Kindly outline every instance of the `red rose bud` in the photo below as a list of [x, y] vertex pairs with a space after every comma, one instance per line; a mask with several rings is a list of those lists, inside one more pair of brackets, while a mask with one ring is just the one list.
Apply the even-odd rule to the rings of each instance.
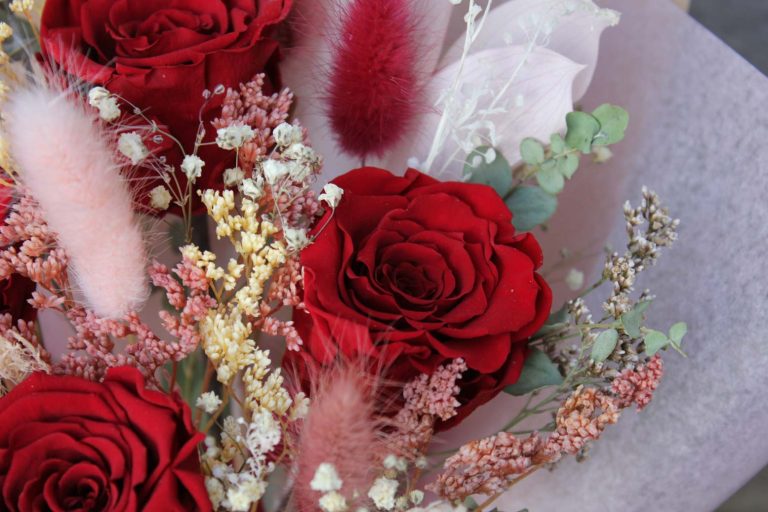
[[305, 346], [301, 352], [289, 354], [284, 364], [302, 374], [310, 366], [331, 364], [338, 359], [368, 358], [375, 367], [388, 369], [386, 376], [402, 384], [455, 358], [463, 358], [470, 370], [462, 377], [459, 414], [441, 427], [456, 423], [519, 378], [526, 352], [526, 340], [544, 324], [551, 308], [551, 290], [536, 270], [542, 265], [542, 252], [532, 233], [516, 234], [507, 207], [490, 186], [440, 181], [411, 169], [402, 178], [377, 168], [361, 168], [339, 177], [333, 182], [345, 191], [341, 203], [316, 224], [322, 228], [313, 244], [302, 252], [301, 259], [305, 271], [304, 298], [309, 313], [295, 312], [294, 319]]
[[140, 373], [132, 368], [123, 367], [110, 370], [104, 382], [98, 383], [75, 377], [34, 374], [0, 400], [0, 510], [19, 512], [42, 510], [88, 510], [132, 512], [205, 511], [212, 511], [200, 467], [197, 446], [203, 437], [193, 427], [188, 406], [178, 397], [147, 389]]
[[[80, 79], [101, 85], [138, 107], [181, 142], [188, 154], [192, 152], [199, 126], [198, 117], [204, 101], [203, 90], [213, 91], [220, 85], [233, 88], [263, 72], [267, 75], [264, 94], [269, 94], [280, 85], [277, 64], [279, 56], [276, 27], [289, 13], [293, 0], [261, 0], [257, 2], [232, 0], [191, 0], [184, 2], [169, 2], [165, 0], [117, 1], [83, 0], [47, 0], [41, 20], [41, 48], [46, 56]], [[212, 146], [203, 146], [200, 154], [206, 162], [206, 171], [197, 183], [199, 189], [221, 188], [223, 172], [234, 160], [234, 155]], [[139, 199], [148, 203], [148, 191], [162, 182], [156, 169], [141, 168], [132, 183], [140, 184]], [[166, 162], [178, 169], [183, 156], [177, 145], [166, 138], [157, 145], [147, 141], [158, 157], [166, 156]], [[216, 135], [209, 122], [219, 113], [223, 95], [217, 95], [208, 102], [202, 116], [211, 141]]]

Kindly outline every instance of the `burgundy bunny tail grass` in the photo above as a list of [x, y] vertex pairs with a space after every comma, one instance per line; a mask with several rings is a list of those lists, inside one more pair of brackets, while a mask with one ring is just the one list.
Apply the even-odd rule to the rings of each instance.
[[380, 155], [404, 138], [423, 102], [423, 80], [418, 69], [422, 50], [417, 42], [419, 23], [406, 0], [355, 0], [347, 7], [341, 27], [339, 39], [335, 46], [329, 84], [329, 117], [341, 147], [348, 153], [364, 158], [369, 155]]
[[375, 388], [372, 377], [355, 365], [339, 365], [319, 371], [314, 388], [310, 408], [299, 435], [295, 463], [295, 488], [292, 496], [297, 510], [302, 511], [318, 510], [318, 502], [323, 493], [313, 489], [310, 485], [320, 464], [329, 464], [333, 466], [342, 482], [340, 493], [344, 495], [352, 510], [366, 494], [376, 476], [375, 469], [382, 458], [383, 448], [381, 433], [381, 422], [377, 419], [375, 411]]

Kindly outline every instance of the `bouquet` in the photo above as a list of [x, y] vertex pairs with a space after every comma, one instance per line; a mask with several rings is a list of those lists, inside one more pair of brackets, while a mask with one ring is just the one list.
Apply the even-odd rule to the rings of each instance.
[[[593, 76], [601, 30], [618, 23], [619, 15], [585, 0], [520, 0], [499, 6], [474, 0], [247, 0], [185, 1], [14, 0], [4, 7], [0, 160], [2, 179], [0, 369], [0, 510], [63, 510], [369, 511], [492, 510], [497, 499], [521, 480], [570, 456], [586, 460], [589, 448], [627, 409], [648, 407], [663, 374], [663, 352], [681, 352], [686, 323], [653, 329], [644, 321], [654, 297], [635, 282], [675, 240], [678, 223], [650, 189], [623, 209], [628, 238], [624, 248], [587, 247], [606, 261], [591, 285], [575, 264], [584, 253], [543, 251], [538, 239], [557, 218], [558, 196], [587, 157], [610, 168], [612, 145], [622, 142], [630, 120], [624, 108], [607, 103], [590, 110], [576, 104]], [[497, 410], [495, 433], [452, 445], [441, 436], [502, 393], [518, 397], [514, 410]], [[442, 48], [452, 26], [461, 34]], [[554, 283], [564, 283], [568, 291], [552, 293]]]

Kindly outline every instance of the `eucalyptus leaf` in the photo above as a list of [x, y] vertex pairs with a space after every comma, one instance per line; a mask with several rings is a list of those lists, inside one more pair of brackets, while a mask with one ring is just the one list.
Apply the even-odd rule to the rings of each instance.
[[571, 153], [563, 156], [556, 159], [558, 171], [567, 179], [571, 179], [575, 173], [579, 166], [579, 159], [576, 155]]
[[669, 333], [669, 338], [676, 346], [680, 346], [682, 340], [687, 333], [688, 328], [686, 322], [678, 322], [671, 327]]
[[539, 171], [536, 175], [537, 182], [542, 189], [550, 194], [555, 195], [562, 191], [565, 183], [563, 175], [558, 170], [554, 161], [549, 160], [544, 163]]
[[660, 350], [668, 345], [670, 341], [664, 333], [656, 330], [648, 330], [644, 339], [646, 352], [649, 356], [653, 356]]
[[597, 119], [600, 124], [600, 132], [594, 143], [605, 145], [617, 143], [624, 139], [626, 130], [629, 122], [629, 115], [626, 110], [620, 107], [608, 104], [603, 104], [593, 112], [593, 116]]
[[605, 361], [613, 352], [617, 344], [620, 335], [616, 329], [609, 329], [600, 333], [597, 337], [592, 348], [591, 354], [591, 358], [596, 361], [599, 362]]
[[515, 189], [507, 200], [505, 201], [507, 206], [513, 214], [513, 223], [516, 229], [520, 231], [530, 231], [535, 227], [547, 221], [553, 214], [557, 207], [557, 198], [536, 186], [522, 186]]
[[650, 305], [650, 301], [644, 301], [639, 303], [630, 311], [621, 315], [621, 321], [625, 332], [633, 338], [639, 338], [642, 334], [640, 329], [642, 325], [645, 312]]
[[520, 377], [516, 383], [506, 387], [505, 392], [512, 395], [517, 396], [525, 395], [535, 390], [548, 386], [559, 385], [563, 382], [563, 378], [557, 367], [549, 358], [545, 353], [535, 348], [530, 348], [528, 356], [524, 364]]
[[570, 148], [577, 149], [585, 154], [590, 153], [593, 140], [600, 131], [601, 126], [598, 120], [593, 116], [587, 113], [581, 112], [569, 112], [566, 117], [567, 132], [565, 138], [566, 143]]
[[512, 171], [508, 162], [499, 150], [495, 150], [495, 158], [491, 163], [486, 162], [485, 156], [492, 148], [485, 146], [477, 148], [469, 155], [465, 164], [463, 172], [466, 180], [471, 183], [490, 185], [500, 196], [504, 197], [508, 192], [512, 184]]
[[563, 153], [566, 149], [566, 145], [565, 141], [561, 135], [557, 133], [550, 135], [550, 145], [551, 149], [554, 154], [559, 154]]
[[558, 310], [552, 313], [551, 314], [545, 323], [533, 336], [534, 339], [539, 339], [559, 330], [567, 325], [569, 316], [567, 306], [563, 306]]
[[537, 165], [543, 163], [545, 158], [545, 153], [544, 146], [538, 141], [532, 138], [527, 138], [522, 141], [520, 148], [521, 156], [524, 162], [533, 165]]

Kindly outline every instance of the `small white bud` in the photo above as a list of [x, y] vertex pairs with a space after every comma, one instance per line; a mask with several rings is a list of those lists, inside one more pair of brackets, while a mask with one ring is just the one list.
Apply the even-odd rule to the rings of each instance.
[[245, 174], [240, 167], [235, 167], [233, 168], [229, 168], [225, 170], [223, 177], [224, 184], [228, 187], [232, 187], [240, 184], [245, 177]]
[[196, 155], [185, 155], [181, 165], [182, 170], [189, 180], [193, 182], [202, 175], [202, 169], [206, 163]]
[[284, 148], [289, 146], [294, 143], [300, 143], [303, 139], [303, 134], [300, 127], [284, 122], [279, 125], [274, 129], [272, 134], [278, 147]]
[[325, 492], [337, 491], [342, 488], [343, 483], [333, 465], [329, 463], [321, 463], [316, 470], [313, 478], [310, 483], [310, 488], [316, 491]]
[[570, 290], [575, 291], [581, 289], [584, 283], [584, 273], [574, 268], [572, 268], [566, 276], [565, 281]]
[[118, 150], [131, 161], [132, 165], [136, 165], [147, 157], [149, 153], [140, 136], [137, 132], [122, 133], [118, 140]]
[[243, 194], [244, 195], [254, 200], [260, 199], [264, 195], [263, 180], [260, 176], [256, 180], [252, 179], [244, 179], [240, 185], [240, 189]]
[[272, 186], [273, 186], [289, 174], [290, 170], [287, 164], [280, 161], [272, 159], [270, 159], [263, 162], [262, 168], [266, 181]]
[[150, 206], [155, 209], [163, 211], [168, 209], [170, 205], [172, 198], [170, 192], [162, 185], [158, 185], [151, 190], [149, 195], [150, 197]]
[[284, 230], [285, 241], [289, 249], [296, 251], [299, 251], [310, 244], [310, 240], [307, 235], [307, 231], [302, 229], [286, 228]]
[[324, 186], [323, 191], [319, 196], [318, 199], [325, 202], [334, 210], [339, 204], [344, 193], [343, 189], [334, 184], [330, 183]]
[[255, 136], [255, 132], [250, 126], [244, 125], [233, 125], [227, 127], [218, 129], [216, 143], [221, 148], [227, 150], [233, 150], [239, 148], [244, 144], [249, 141]]
[[612, 158], [613, 154], [611, 150], [606, 146], [597, 145], [593, 149], [593, 162], [602, 164], [606, 162]]
[[94, 107], [98, 107], [102, 101], [109, 97], [110, 97], [110, 92], [106, 88], [102, 87], [93, 87], [88, 93], [89, 104]]
[[200, 409], [209, 414], [215, 413], [221, 405], [222, 401], [215, 392], [207, 392], [202, 394], [197, 398], [196, 403], [196, 407]]

